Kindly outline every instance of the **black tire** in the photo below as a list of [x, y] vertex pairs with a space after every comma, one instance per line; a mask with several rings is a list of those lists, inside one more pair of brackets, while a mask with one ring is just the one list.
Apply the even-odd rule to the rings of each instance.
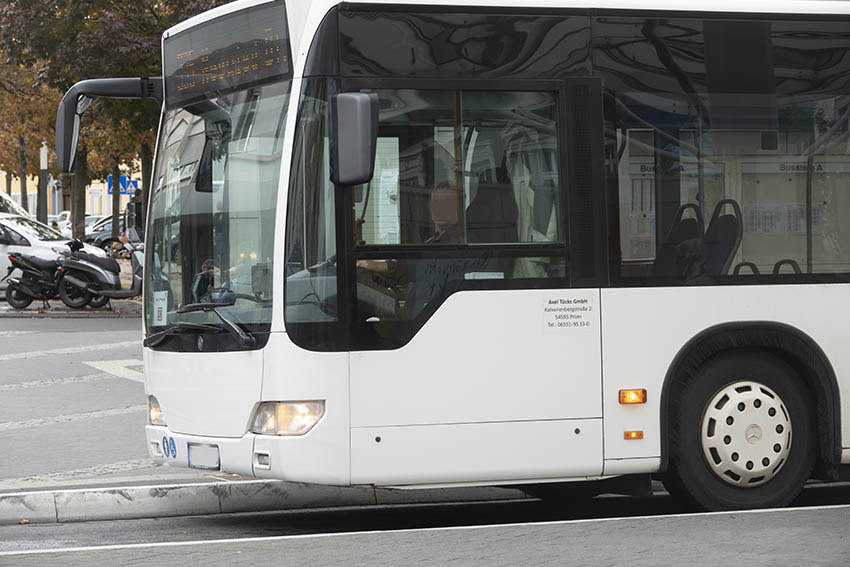
[[24, 309], [32, 303], [33, 297], [24, 293], [11, 285], [7, 285], [5, 292], [5, 297], [8, 304], [15, 309]]
[[[671, 426], [671, 474], [676, 475], [665, 484], [673, 495], [684, 492], [700, 507], [710, 510], [724, 510], [779, 507], [786, 506], [797, 497], [811, 473], [816, 456], [817, 438], [812, 399], [804, 383], [794, 369], [777, 357], [758, 351], [741, 351], [716, 356], [705, 363], [674, 404], [680, 413]], [[744, 467], [752, 472], [753, 478], [748, 479]], [[757, 455], [757, 458], [736, 456], [743, 455]], [[725, 419], [714, 419], [725, 414]]]
[[94, 295], [88, 305], [93, 308], [100, 308], [106, 305], [109, 301], [109, 297]]
[[[92, 299], [92, 294], [88, 292], [84, 292], [78, 288], [63, 280], [59, 286], [58, 294], [63, 303], [67, 306], [73, 309], [80, 309], [86, 307]], [[74, 276], [85, 281], [89, 278], [81, 273], [74, 272]]]

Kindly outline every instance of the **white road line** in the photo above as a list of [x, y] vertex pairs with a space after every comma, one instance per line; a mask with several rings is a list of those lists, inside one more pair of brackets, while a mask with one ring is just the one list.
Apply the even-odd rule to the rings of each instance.
[[0, 331], [0, 337], [15, 336], [30, 334], [32, 334], [36, 332], [34, 331]]
[[24, 421], [0, 423], [0, 432], [29, 428], [60, 423], [65, 423], [97, 418], [107, 417], [147, 411], [148, 406], [145, 404], [112, 409], [55, 416]]
[[291, 540], [343, 538], [367, 535], [396, 534], [448, 531], [472, 531], [496, 528], [527, 527], [537, 527], [622, 521], [655, 520], [723, 515], [766, 514], [788, 512], [850, 509], [850, 505], [829, 505], [823, 506], [751, 510], [724, 512], [713, 512], [644, 516], [554, 521], [548, 522], [531, 522], [469, 526], [459, 526], [428, 528], [418, 528], [394, 530], [380, 530], [323, 534], [304, 534], [298, 535], [198, 540], [179, 542], [160, 542], [136, 544], [105, 545], [85, 547], [76, 547], [0, 552], [0, 557], [18, 555], [134, 549], [186, 546], [193, 546], [213, 544], [268, 542]]
[[137, 346], [141, 347], [141, 341], [138, 340], [114, 343], [89, 345], [80, 347], [73, 347], [40, 351], [19, 352], [0, 355], [0, 362], [10, 360], [35, 358], [37, 357], [68, 354], [73, 354], [96, 351], [130, 347]]
[[159, 464], [150, 459], [137, 459], [105, 464], [65, 471], [60, 471], [19, 478], [4, 479], [0, 480], [0, 491], [19, 490], [25, 490], [35, 484], [43, 484], [49, 482], [65, 482], [82, 478], [90, 478], [94, 476], [154, 467]]
[[142, 364], [142, 361], [138, 359], [128, 359], [124, 360], [111, 360], [84, 362], [87, 365], [117, 377], [143, 383], [144, 381], [144, 373], [127, 367], [132, 366], [138, 366]]
[[0, 391], [16, 390], [23, 389], [52, 386], [73, 383], [78, 383], [95, 381], [113, 378], [112, 374], [102, 373], [88, 375], [38, 380], [4, 385], [0, 385]]

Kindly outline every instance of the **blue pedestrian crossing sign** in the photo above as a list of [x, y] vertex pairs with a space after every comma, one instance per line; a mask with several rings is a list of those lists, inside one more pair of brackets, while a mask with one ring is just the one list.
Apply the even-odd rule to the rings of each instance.
[[[120, 185], [120, 194], [132, 194], [139, 188], [139, 181], [129, 179], [124, 175], [120, 175], [119, 181]], [[107, 176], [108, 195], [113, 193], [113, 185], [112, 176], [111, 174]]]

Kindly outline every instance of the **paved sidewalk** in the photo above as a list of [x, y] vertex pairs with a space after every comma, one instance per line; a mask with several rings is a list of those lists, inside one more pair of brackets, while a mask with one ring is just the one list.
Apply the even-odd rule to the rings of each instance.
[[92, 318], [105, 317], [140, 318], [142, 314], [142, 302], [140, 297], [135, 299], [117, 300], [111, 300], [105, 307], [97, 309], [89, 307], [81, 309], [71, 309], [66, 306], [57, 298], [49, 302], [50, 309], [43, 309], [41, 300], [35, 300], [28, 308], [21, 310], [14, 309], [7, 304], [4, 299], [0, 298], [0, 318]]

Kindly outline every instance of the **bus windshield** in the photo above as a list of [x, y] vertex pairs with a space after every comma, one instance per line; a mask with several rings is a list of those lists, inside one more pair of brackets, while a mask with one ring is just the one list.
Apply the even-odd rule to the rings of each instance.
[[[179, 308], [198, 303], [217, 303], [219, 313], [250, 331], [268, 331], [271, 322], [272, 268], [276, 206], [283, 136], [290, 91], [290, 78], [283, 2], [275, 2], [253, 11], [238, 12], [188, 30], [164, 42], [164, 69], [166, 77], [166, 110], [160, 129], [158, 151], [151, 193], [150, 240], [146, 273], [147, 328], [150, 333], [178, 323], [221, 324], [218, 314], [200, 311], [178, 313]], [[218, 72], [236, 46], [244, 53], [254, 49], [262, 60], [263, 74], [253, 73], [249, 64], [243, 73], [225, 73], [226, 79], [219, 80]]]

